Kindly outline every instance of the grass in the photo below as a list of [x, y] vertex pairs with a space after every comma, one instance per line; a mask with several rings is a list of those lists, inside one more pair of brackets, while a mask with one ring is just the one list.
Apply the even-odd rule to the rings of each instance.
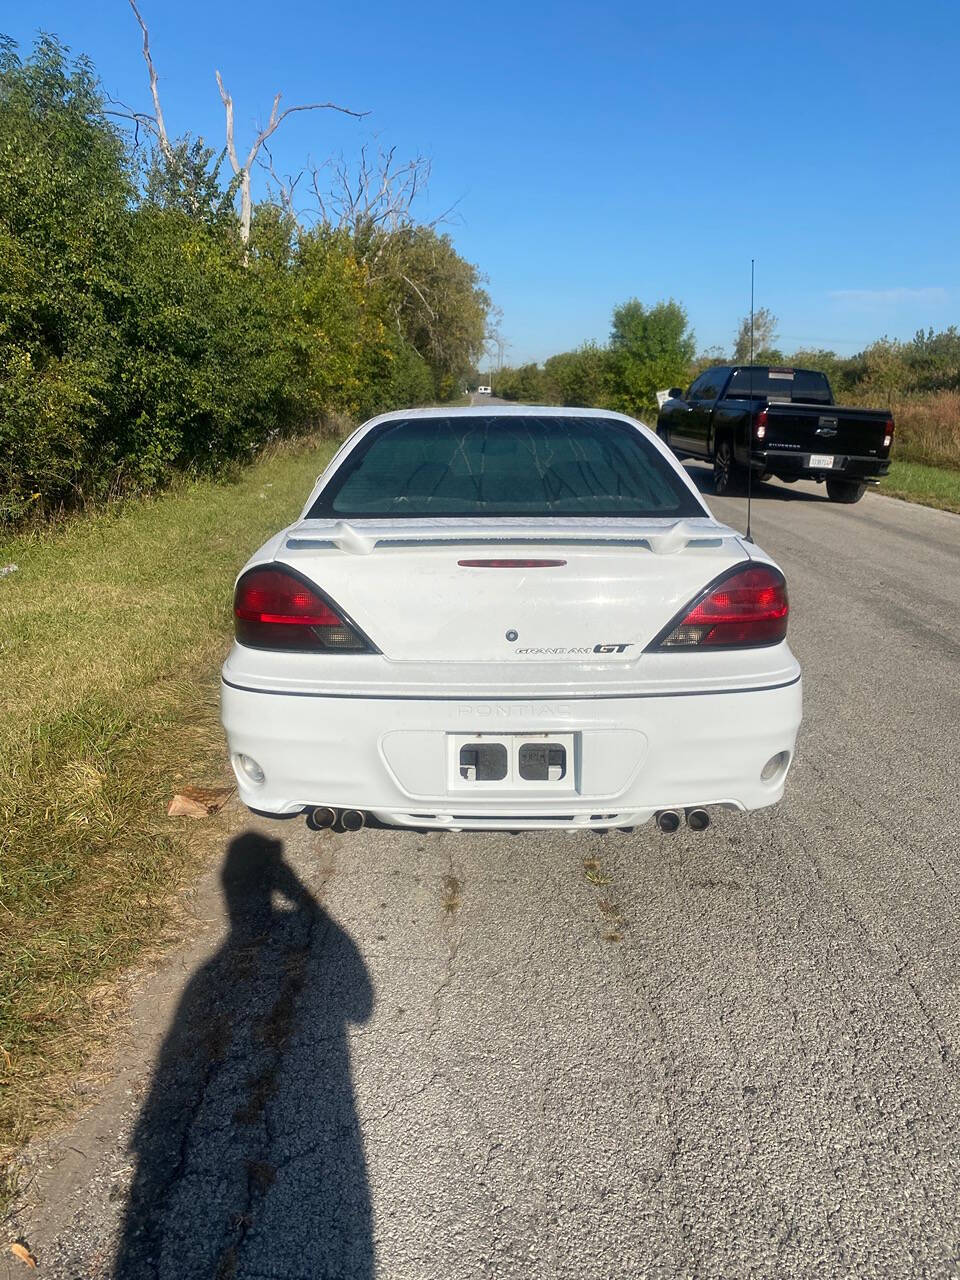
[[891, 465], [889, 475], [880, 481], [879, 491], [888, 495], [929, 506], [960, 513], [960, 470], [911, 462], [894, 461]]
[[335, 445], [311, 442], [266, 456], [232, 483], [194, 483], [154, 500], [130, 503], [0, 545], [0, 564], [16, 563], [18, 571], [0, 579], [0, 814], [0, 946], [0, 1175], [8, 1155], [63, 1104], [58, 1083], [80, 1070], [99, 1032], [108, 980], [163, 934], [177, 880], [198, 856], [198, 836], [216, 826], [166, 818], [165, 805], [178, 782], [214, 783], [230, 781], [217, 713], [218, 668], [229, 644], [232, 581], [243, 561], [267, 536], [294, 518]]
[[960, 391], [941, 391], [921, 394], [894, 401], [892, 407], [895, 424], [894, 454], [906, 461], [923, 464], [929, 467], [943, 467], [960, 471]]

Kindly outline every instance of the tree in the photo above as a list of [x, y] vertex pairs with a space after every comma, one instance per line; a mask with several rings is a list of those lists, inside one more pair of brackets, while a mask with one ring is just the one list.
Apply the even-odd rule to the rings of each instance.
[[610, 344], [610, 356], [614, 407], [633, 415], [656, 412], [656, 390], [670, 387], [685, 379], [695, 353], [694, 336], [688, 325], [685, 309], [674, 300], [662, 301], [648, 308], [636, 298], [614, 309]]
[[554, 398], [564, 406], [611, 408], [613, 401], [612, 366], [610, 350], [595, 343], [585, 343], [575, 351], [562, 353], [547, 359], [544, 365], [544, 375]]
[[[420, 180], [409, 166], [360, 167], [370, 178], [342, 225], [305, 228], [278, 203], [251, 204], [249, 238], [241, 239], [234, 203], [239, 178], [223, 188], [216, 157], [201, 138], [170, 139], [160, 110], [145, 118], [109, 107], [89, 62], [69, 59], [54, 38], [44, 36], [22, 63], [12, 42], [0, 40], [0, 524], [107, 497], [155, 490], [177, 470], [215, 472], [231, 459], [246, 460], [269, 439], [307, 430], [342, 415], [351, 417], [441, 398], [456, 390], [482, 349], [489, 305], [479, 274], [434, 227], [417, 225], [408, 208]], [[145, 130], [154, 142], [145, 163], [136, 136]], [[107, 115], [128, 120], [129, 135]], [[382, 199], [377, 172], [388, 184]]]
[[[220, 71], [216, 69], [215, 78], [225, 112], [226, 152], [239, 186], [241, 202], [240, 219], [240, 238], [244, 246], [249, 245], [252, 217], [251, 172], [261, 150], [289, 115], [305, 111], [331, 110], [358, 118], [367, 114], [330, 102], [300, 104], [280, 109], [282, 94], [278, 91], [275, 96], [267, 123], [258, 131], [242, 163], [236, 147], [233, 98], [225, 87]], [[164, 161], [171, 167], [183, 162], [184, 156], [178, 157], [176, 145], [171, 143], [166, 127], [158, 87], [158, 77], [150, 49], [148, 28], [135, 0], [128, 0], [142, 32], [143, 38], [142, 52], [148, 71], [153, 108], [153, 113], [136, 112], [128, 109], [123, 114], [137, 125], [146, 127], [154, 138]]]
[[[752, 351], [754, 362], [758, 364], [771, 364], [783, 359], [782, 353], [776, 348], [778, 319], [769, 309], [761, 307], [754, 312]], [[751, 358], [751, 320], [748, 314], [741, 321], [734, 341], [733, 360], [734, 364], [747, 364]]]

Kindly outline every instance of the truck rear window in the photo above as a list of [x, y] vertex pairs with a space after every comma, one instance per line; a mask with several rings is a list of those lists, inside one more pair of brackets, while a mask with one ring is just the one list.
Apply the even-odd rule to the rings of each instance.
[[752, 368], [742, 368], [734, 371], [726, 392], [726, 398], [745, 398], [758, 397], [764, 399], [823, 404], [832, 404], [832, 396], [826, 375], [817, 371], [756, 366]]
[[398, 420], [381, 424], [362, 437], [319, 494], [308, 515], [316, 518], [560, 516], [681, 517], [706, 515], [704, 507], [648, 439], [626, 423], [586, 417], [479, 416]]

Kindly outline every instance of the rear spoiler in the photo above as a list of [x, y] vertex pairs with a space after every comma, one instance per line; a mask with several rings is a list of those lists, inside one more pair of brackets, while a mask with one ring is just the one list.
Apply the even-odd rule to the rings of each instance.
[[679, 520], [663, 530], [650, 530], [643, 533], [592, 530], [587, 528], [582, 531], [561, 530], [533, 533], [495, 532], [479, 536], [475, 532], [465, 533], [462, 528], [432, 528], [429, 532], [413, 529], [409, 533], [369, 534], [361, 532], [345, 520], [338, 522], [323, 536], [295, 532], [287, 537], [283, 550], [335, 549], [355, 555], [368, 555], [376, 549], [393, 546], [494, 545], [543, 545], [549, 543], [606, 546], [641, 546], [658, 555], [675, 554], [689, 547], [717, 548], [727, 539], [735, 539], [740, 536], [731, 530], [698, 528], [685, 520]]

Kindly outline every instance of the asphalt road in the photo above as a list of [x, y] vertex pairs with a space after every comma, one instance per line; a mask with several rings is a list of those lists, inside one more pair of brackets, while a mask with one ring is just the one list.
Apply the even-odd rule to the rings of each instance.
[[[724, 816], [705, 833], [525, 834], [308, 833], [300, 822], [254, 824], [237, 812], [222, 875], [209, 875], [192, 901], [194, 942], [131, 984], [134, 1023], [121, 1051], [119, 1075], [78, 1125], [30, 1155], [20, 1229], [49, 1277], [383, 1278], [457, 1280], [461, 1277], [898, 1277], [960, 1275], [960, 830], [957, 766], [960, 707], [960, 518], [870, 495], [854, 508], [829, 505], [814, 487], [767, 485], [754, 500], [754, 535], [786, 568], [792, 600], [791, 642], [804, 667], [806, 705], [800, 752], [782, 805], [747, 817]], [[743, 502], [718, 499], [715, 512], [742, 528]]]

